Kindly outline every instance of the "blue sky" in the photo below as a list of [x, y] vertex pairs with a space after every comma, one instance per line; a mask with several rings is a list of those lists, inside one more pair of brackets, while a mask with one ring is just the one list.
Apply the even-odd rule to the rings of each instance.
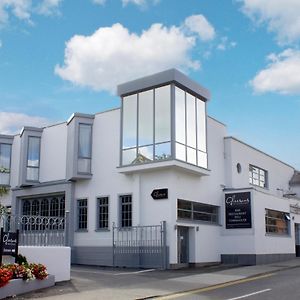
[[209, 0], [75, 0], [0, 0], [0, 133], [15, 133], [24, 125], [40, 126], [66, 120], [74, 111], [92, 113], [120, 106], [119, 100], [114, 94], [116, 84], [145, 75], [173, 67], [179, 68], [211, 91], [212, 98], [208, 106], [208, 114], [227, 124], [228, 133], [300, 169], [300, 52], [299, 48], [300, 34], [300, 1], [290, 0], [235, 0], [231, 1]]

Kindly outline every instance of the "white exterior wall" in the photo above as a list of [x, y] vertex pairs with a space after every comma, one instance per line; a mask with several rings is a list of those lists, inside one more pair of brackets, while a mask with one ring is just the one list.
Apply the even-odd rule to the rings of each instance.
[[67, 127], [66, 123], [62, 123], [51, 127], [46, 127], [43, 131], [41, 141], [40, 166], [40, 182], [45, 182], [50, 181], [61, 180], [66, 178], [66, 158], [67, 136]]

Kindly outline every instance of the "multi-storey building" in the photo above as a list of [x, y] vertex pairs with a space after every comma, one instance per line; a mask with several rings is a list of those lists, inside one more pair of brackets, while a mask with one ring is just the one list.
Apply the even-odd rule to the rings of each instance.
[[227, 134], [226, 125], [206, 115], [206, 106], [210, 97], [209, 91], [176, 70], [172, 69], [120, 85], [117, 90], [121, 100], [121, 108], [99, 113], [93, 115], [76, 113], [66, 122], [43, 128], [24, 127], [19, 135], [12, 136], [0, 135], [0, 165], [5, 171], [0, 174], [0, 184], [10, 187], [10, 192], [3, 200], [6, 205], [12, 205], [12, 214], [40, 216], [66, 216], [67, 243], [72, 247], [72, 262], [81, 264], [174, 267], [190, 264], [218, 262], [248, 264], [255, 264], [291, 258], [295, 256], [299, 242], [300, 210], [300, 175], [293, 167]]

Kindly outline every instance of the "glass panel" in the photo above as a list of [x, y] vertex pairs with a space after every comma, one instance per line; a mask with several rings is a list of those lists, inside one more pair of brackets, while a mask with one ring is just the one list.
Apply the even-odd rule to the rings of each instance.
[[198, 150], [200, 150], [204, 152], [206, 152], [206, 121], [205, 106], [205, 102], [198, 99], [197, 100], [197, 144]]
[[28, 153], [27, 158], [28, 156], [27, 165], [27, 166], [32, 167], [38, 167], [39, 166], [40, 152], [40, 138], [38, 137], [29, 137], [28, 140]]
[[140, 147], [138, 150], [138, 155], [137, 157], [138, 163], [143, 163], [148, 162], [153, 160], [153, 146], [148, 146], [144, 147]]
[[177, 87], [175, 87], [175, 110], [176, 120], [175, 118], [176, 126], [176, 141], [180, 142], [180, 143], [184, 144], [186, 143], [185, 126], [185, 92]]
[[207, 154], [203, 152], [199, 151], [198, 152], [198, 166], [205, 168], [207, 168]]
[[196, 150], [191, 148], [187, 147], [187, 162], [195, 165], [197, 164]]
[[91, 159], [85, 158], [79, 158], [78, 161], [78, 172], [81, 173], [90, 173], [91, 171]]
[[126, 148], [135, 147], [137, 142], [137, 94], [129, 96], [123, 98], [123, 148]]
[[134, 149], [123, 150], [122, 160], [122, 164], [124, 165], [128, 165], [134, 163], [136, 159], [137, 154], [137, 150], [136, 148], [132, 148]]
[[139, 111], [139, 118], [138, 127], [139, 125], [138, 134], [139, 132], [138, 141], [139, 145], [146, 145], [153, 144], [153, 90], [149, 90], [151, 91], [146, 91], [139, 94], [139, 105], [138, 103]]
[[163, 144], [159, 144], [155, 145], [155, 160], [162, 160], [169, 159], [171, 156], [171, 143], [161, 143]]
[[78, 156], [81, 158], [91, 158], [91, 154], [92, 134], [92, 126], [87, 124], [79, 124], [79, 149]]
[[5, 169], [5, 173], [8, 172], [10, 172], [10, 168], [11, 150], [11, 145], [7, 144], [0, 144], [0, 168], [4, 168]]
[[8, 173], [0, 173], [0, 185], [9, 185], [10, 181], [10, 174]]
[[187, 93], [186, 94], [186, 99], [187, 119], [187, 145], [192, 147], [195, 148], [196, 148], [196, 122], [195, 103], [195, 97]]
[[171, 95], [170, 93], [171, 89], [169, 84], [168, 86], [166, 86], [155, 89], [155, 143], [165, 142], [171, 140], [171, 115], [170, 117], [171, 111]]
[[181, 161], [186, 161], [186, 146], [176, 143], [176, 159], [183, 160]]
[[189, 201], [181, 200], [178, 199], [178, 209], [191, 210], [192, 208], [192, 202]]
[[39, 178], [39, 168], [27, 167], [27, 180], [32, 181], [37, 181]]

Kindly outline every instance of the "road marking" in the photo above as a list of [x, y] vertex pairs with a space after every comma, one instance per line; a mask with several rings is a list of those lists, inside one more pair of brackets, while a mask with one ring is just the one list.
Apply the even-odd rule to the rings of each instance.
[[[175, 299], [181, 297], [199, 293], [227, 287], [230, 286], [253, 281], [273, 276], [277, 273], [271, 273], [267, 274], [258, 276], [228, 282], [207, 287], [192, 290], [175, 293], [164, 296], [153, 296], [152, 298], [159, 300], [164, 300]], [[147, 297], [150, 298], [152, 297]]]
[[264, 290], [263, 290], [255, 292], [248, 294], [233, 298], [227, 299], [228, 300], [236, 300], [244, 298], [250, 297], [254, 295], [260, 294], [266, 292], [271, 291], [271, 289], [266, 289]]
[[148, 270], [143, 270], [130, 272], [126, 272], [114, 274], [115, 276], [122, 275], [127, 275], [136, 274], [150, 272], [157, 270], [155, 269], [146, 269]]

